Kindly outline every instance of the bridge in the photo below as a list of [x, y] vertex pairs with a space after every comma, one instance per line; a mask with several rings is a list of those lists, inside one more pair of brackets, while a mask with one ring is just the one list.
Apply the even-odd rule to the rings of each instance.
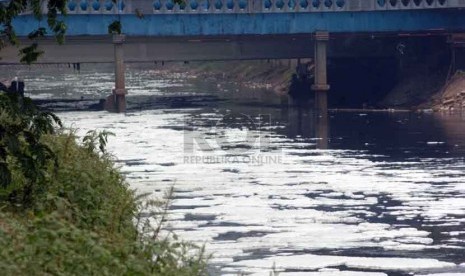
[[[38, 63], [115, 62], [115, 88], [109, 100], [116, 111], [123, 112], [125, 107], [124, 62], [149, 62], [167, 60], [215, 60], [313, 57], [315, 61], [315, 83], [312, 88], [316, 91], [318, 107], [326, 107], [326, 92], [329, 88], [326, 73], [326, 60], [328, 55], [333, 56], [348, 54], [357, 56], [357, 49], [351, 45], [341, 46], [330, 44], [335, 40], [350, 34], [372, 37], [404, 34], [427, 35], [448, 35], [465, 31], [465, 0], [185, 0], [181, 5], [169, 0], [117, 0], [115, 4], [110, 0], [69, 0], [67, 7], [69, 13], [61, 18], [67, 23], [67, 42], [63, 45], [57, 45], [51, 37], [39, 40], [39, 48], [45, 52]], [[46, 20], [39, 21], [28, 11], [13, 20], [17, 35], [24, 37], [38, 27], [46, 27]], [[2, 50], [2, 64], [18, 63], [17, 49], [11, 47]], [[123, 35], [108, 36], [108, 25], [115, 21], [121, 21]], [[389, 54], [389, 50], [382, 50], [370, 54], [378, 55]], [[45, 14], [47, 4], [44, 0], [43, 10]]]

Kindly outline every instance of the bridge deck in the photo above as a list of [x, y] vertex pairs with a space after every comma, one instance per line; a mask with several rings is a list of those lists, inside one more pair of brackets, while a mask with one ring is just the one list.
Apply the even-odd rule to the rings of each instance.
[[[253, 35], [306, 34], [321, 30], [336, 33], [420, 31], [440, 30], [455, 31], [465, 30], [465, 0], [185, 0], [185, 5], [174, 4], [173, 0], [117, 0], [115, 5], [111, 0], [71, 0], [68, 4], [68, 16], [64, 19], [68, 26], [67, 35], [104, 35], [108, 33], [107, 25], [116, 20], [121, 20], [125, 35], [153, 36]], [[14, 24], [19, 35], [26, 36], [30, 31], [38, 26], [47, 26], [46, 21], [39, 22], [31, 15], [24, 14], [15, 20]]]
[[[465, 32], [465, 0], [186, 0], [186, 6], [182, 9], [178, 4], [174, 5], [172, 0], [118, 0], [116, 5], [110, 0], [71, 0], [68, 5], [68, 15], [62, 19], [67, 23], [67, 41], [64, 46], [56, 46], [52, 39], [41, 41], [40, 46], [46, 53], [39, 62], [111, 62], [113, 58], [113, 46], [108, 35], [108, 25], [117, 20], [121, 21], [124, 34], [128, 37], [125, 49], [127, 60], [133, 62], [163, 60], [213, 60], [312, 57], [313, 51], [310, 35], [318, 31], [328, 31], [332, 37], [348, 33], [369, 35], [410, 33], [417, 32], [425, 34], [434, 33], [446, 34], [457, 32]], [[47, 27], [45, 19], [39, 21], [30, 14], [23, 14], [15, 19], [14, 24], [18, 36], [26, 36], [33, 30], [40, 26]], [[17, 49], [2, 49], [3, 63], [18, 63]], [[337, 55], [329, 47], [330, 55]]]
[[[464, 10], [447, 9], [443, 10], [405, 10], [385, 12], [379, 11], [353, 13], [349, 12], [339, 13], [271, 13], [249, 14], [177, 14], [147, 15], [140, 19], [135, 15], [69, 15], [64, 19], [68, 27], [67, 36], [82, 35], [104, 35], [108, 33], [108, 25], [115, 20], [120, 20], [123, 27], [123, 33], [128, 35], [149, 36], [176, 36], [225, 35], [298, 34], [313, 33], [319, 30], [323, 30], [334, 33], [387, 32], [418, 32], [443, 30], [447, 32], [465, 31], [465, 14]], [[32, 15], [25, 15], [18, 18], [13, 22], [18, 35], [25, 36], [39, 25], [46, 26], [45, 22], [39, 23]]]

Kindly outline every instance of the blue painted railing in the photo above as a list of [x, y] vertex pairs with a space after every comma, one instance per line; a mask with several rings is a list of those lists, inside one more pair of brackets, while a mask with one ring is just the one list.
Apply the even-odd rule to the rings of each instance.
[[[368, 11], [397, 10], [438, 9], [465, 8], [465, 0], [184, 0], [182, 4], [177, 4], [172, 0], [116, 0], [116, 4], [111, 0], [70, 0], [68, 4], [68, 14], [139, 14], [194, 13], [258, 13], [281, 12], [345, 12]], [[44, 12], [46, 8], [46, 4], [44, 0]]]
[[[333, 33], [392, 32], [465, 32], [465, 0], [184, 0], [183, 5], [175, 4], [173, 0], [117, 0], [115, 4], [110, 0], [71, 0], [68, 4], [68, 16], [62, 19], [67, 23], [67, 36], [94, 35], [108, 35], [108, 25], [117, 20], [121, 21], [124, 34], [136, 36], [200, 36], [231, 35], [271, 35], [306, 34], [321, 30]], [[26, 36], [38, 26], [47, 26], [46, 19], [38, 20], [31, 14], [15, 18], [14, 24], [17, 35]]]

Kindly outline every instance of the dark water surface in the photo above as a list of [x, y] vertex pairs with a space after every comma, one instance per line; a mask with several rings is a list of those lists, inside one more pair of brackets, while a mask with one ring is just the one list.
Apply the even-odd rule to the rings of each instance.
[[[153, 192], [157, 197], [174, 184], [175, 192], [167, 227], [184, 239], [206, 244], [208, 252], [212, 252], [211, 269], [213, 274], [253, 273], [267, 275], [274, 263], [282, 275], [432, 275], [465, 275], [465, 114], [444, 115], [440, 114], [348, 112], [331, 112], [326, 120], [309, 109], [283, 108], [279, 97], [268, 91], [242, 89], [236, 84], [219, 82], [213, 79], [200, 80], [181, 74], [163, 75], [154, 68], [141, 69], [131, 68], [127, 74], [129, 110], [126, 114], [67, 110], [85, 109], [87, 102], [62, 105], [60, 115], [66, 124], [78, 129], [81, 134], [90, 129], [105, 129], [117, 134], [110, 139], [109, 147], [121, 165], [129, 183], [140, 192]], [[77, 99], [81, 97], [91, 103], [107, 95], [112, 87], [113, 72], [110, 66], [83, 67], [79, 74], [67, 68], [1, 68], [0, 79], [19, 75], [25, 79], [28, 92], [35, 99]]]

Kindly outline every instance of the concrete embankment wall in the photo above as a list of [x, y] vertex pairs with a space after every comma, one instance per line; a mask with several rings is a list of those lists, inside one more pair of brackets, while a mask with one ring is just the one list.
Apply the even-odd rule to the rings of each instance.
[[[215, 80], [221, 82], [230, 82], [247, 88], [256, 89], [267, 89], [279, 95], [285, 95], [288, 91], [291, 84], [291, 79], [292, 75], [295, 71], [298, 61], [297, 59], [276, 59], [272, 60], [261, 60], [239, 61], [219, 61], [213, 62], [167, 63], [156, 68], [166, 72], [177, 72], [186, 73], [190, 76], [199, 79], [206, 79]], [[307, 61], [302, 58], [301, 62]]]

